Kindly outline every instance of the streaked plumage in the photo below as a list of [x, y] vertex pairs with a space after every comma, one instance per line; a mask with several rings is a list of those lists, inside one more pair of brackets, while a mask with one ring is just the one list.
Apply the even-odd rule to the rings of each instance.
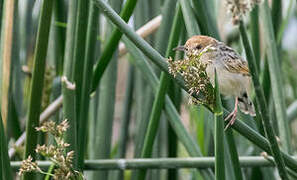
[[207, 64], [206, 71], [213, 85], [214, 83], [214, 69], [216, 69], [218, 76], [218, 80], [220, 88], [220, 92], [224, 95], [228, 96], [232, 96], [236, 98], [235, 107], [233, 112], [227, 118], [233, 117], [232, 118], [229, 124], [233, 124], [236, 118], [237, 108], [237, 103], [242, 112], [255, 116], [254, 106], [248, 97], [250, 91], [251, 81], [247, 61], [245, 60], [237, 53], [234, 50], [223, 43], [216, 40], [216, 39], [206, 36], [193, 36], [186, 42], [184, 46], [178, 48], [184, 50], [187, 54], [192, 53], [203, 52], [200, 58], [202, 62]]

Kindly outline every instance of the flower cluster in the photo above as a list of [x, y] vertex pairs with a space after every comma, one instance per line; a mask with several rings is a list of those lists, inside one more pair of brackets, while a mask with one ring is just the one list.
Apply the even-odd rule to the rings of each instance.
[[243, 16], [247, 13], [250, 12], [253, 7], [258, 4], [261, 3], [261, 0], [226, 0], [226, 5], [229, 11], [232, 15], [232, 23], [235, 25], [237, 25], [242, 17]]
[[198, 99], [190, 97], [190, 103], [195, 104], [204, 104], [209, 106], [212, 107], [214, 100], [214, 90], [211, 83], [206, 71], [207, 64], [201, 62], [200, 59], [201, 55], [206, 52], [204, 51], [202, 52], [196, 51], [188, 53], [186, 59], [177, 61], [173, 61], [172, 59], [168, 59], [169, 67], [169, 73], [175, 76], [179, 73], [183, 78], [185, 82], [185, 84], [189, 91], [190, 95], [194, 94], [198, 95], [199, 94], [201, 98]]
[[74, 179], [78, 176], [82, 176], [82, 174], [74, 170], [72, 164], [74, 156], [74, 151], [67, 152], [66, 150], [70, 145], [63, 140], [63, 135], [67, 130], [69, 126], [67, 120], [65, 120], [59, 124], [51, 121], [44, 123], [41, 127], [37, 127], [35, 130], [49, 133], [53, 135], [55, 140], [55, 145], [37, 145], [35, 151], [41, 155], [48, 158], [53, 162], [56, 167], [53, 174], [50, 174], [42, 171], [38, 166], [37, 162], [33, 162], [31, 155], [27, 159], [23, 161], [20, 169], [19, 174], [20, 176], [26, 172], [31, 172], [36, 171], [43, 174], [47, 174], [51, 175], [55, 179]]
[[23, 160], [22, 163], [21, 167], [19, 171], [19, 175], [21, 175], [25, 173], [26, 172], [31, 172], [35, 171], [42, 172], [42, 171], [38, 166], [36, 162], [33, 162], [33, 158], [29, 155], [27, 159]]
[[56, 138], [62, 138], [63, 133], [66, 132], [69, 126], [68, 122], [66, 121], [68, 120], [64, 120], [64, 121], [57, 125], [56, 124], [55, 122], [51, 121], [46, 122], [40, 127], [38, 127], [34, 128], [38, 131], [45, 132], [47, 132], [51, 134]]

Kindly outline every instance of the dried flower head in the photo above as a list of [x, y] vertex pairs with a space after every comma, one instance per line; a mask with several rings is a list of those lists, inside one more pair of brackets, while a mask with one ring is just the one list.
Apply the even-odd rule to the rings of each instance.
[[53, 174], [50, 174], [42, 171], [38, 166], [36, 162], [32, 162], [32, 157], [30, 156], [25, 160], [23, 162], [19, 174], [21, 175], [26, 172], [30, 172], [35, 171], [39, 172], [43, 174], [47, 174], [51, 175], [55, 179], [76, 179], [79, 175], [83, 180], [83, 175], [79, 172], [74, 170], [72, 164], [74, 156], [74, 151], [67, 152], [67, 149], [70, 145], [63, 140], [63, 135], [67, 130], [69, 126], [69, 125], [66, 119], [58, 125], [52, 121], [44, 123], [41, 127], [36, 128], [37, 131], [47, 132], [53, 134], [55, 141], [55, 145], [37, 145], [35, 151], [43, 156], [48, 158], [54, 163], [57, 168], [55, 168]]
[[232, 23], [235, 25], [237, 25], [244, 15], [251, 11], [253, 7], [257, 4], [261, 3], [261, 0], [226, 0], [226, 5], [228, 10], [232, 15]]
[[207, 64], [201, 62], [200, 59], [201, 55], [211, 49], [205, 49], [205, 51], [199, 52], [200, 51], [195, 51], [187, 53], [187, 55], [186, 59], [177, 61], [173, 61], [172, 59], [168, 59], [169, 67], [169, 73], [174, 74], [172, 75], [176, 76], [178, 72], [183, 78], [185, 82], [185, 84], [189, 91], [190, 95], [195, 94], [201, 94], [204, 96], [200, 99], [196, 99], [191, 97], [189, 102], [193, 104], [205, 104], [209, 106], [212, 106], [214, 101], [214, 90], [211, 83], [206, 71]]
[[42, 146], [38, 145], [37, 146], [35, 150], [35, 151], [45, 157], [51, 157], [55, 155], [56, 153], [57, 155], [58, 148], [52, 145], [47, 146], [43, 145]]
[[37, 127], [35, 128], [37, 131], [48, 132], [54, 136], [57, 137], [62, 137], [63, 133], [68, 129], [69, 125], [67, 120], [65, 120], [58, 125], [55, 122], [51, 121], [45, 122], [41, 127]]
[[23, 160], [18, 174], [21, 176], [22, 175], [26, 172], [40, 171], [42, 170], [38, 167], [37, 163], [32, 161], [34, 159], [29, 155], [27, 159]]

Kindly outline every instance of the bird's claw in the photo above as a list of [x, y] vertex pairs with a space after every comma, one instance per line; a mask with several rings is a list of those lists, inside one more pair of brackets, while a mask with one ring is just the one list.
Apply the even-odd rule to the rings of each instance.
[[227, 130], [229, 126], [233, 125], [236, 119], [237, 115], [237, 111], [235, 110], [229, 114], [225, 119], [226, 122], [229, 118], [230, 119], [224, 130]]

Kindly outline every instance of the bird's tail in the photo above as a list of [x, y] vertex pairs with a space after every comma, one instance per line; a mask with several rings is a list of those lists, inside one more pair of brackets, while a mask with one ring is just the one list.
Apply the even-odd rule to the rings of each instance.
[[238, 98], [238, 106], [243, 113], [248, 114], [252, 116], [255, 116], [256, 115], [255, 112], [254, 106], [252, 102], [249, 98], [246, 92], [245, 92], [240, 96]]

